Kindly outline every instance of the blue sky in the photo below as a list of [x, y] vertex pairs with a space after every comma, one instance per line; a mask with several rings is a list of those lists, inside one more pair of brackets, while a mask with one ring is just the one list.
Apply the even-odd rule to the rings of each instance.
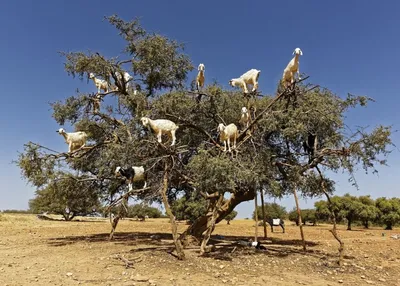
[[[116, 14], [126, 20], [139, 16], [145, 30], [158, 32], [186, 44], [185, 52], [189, 54], [195, 66], [202, 62], [206, 65], [206, 82], [210, 83], [214, 79], [228, 88], [228, 81], [252, 68], [261, 69], [259, 83], [261, 92], [269, 94], [273, 93], [277, 83], [295, 48], [300, 47], [303, 52], [300, 62], [300, 71], [310, 75], [310, 81], [329, 88], [343, 98], [348, 93], [371, 96], [377, 101], [368, 107], [355, 110], [348, 117], [348, 124], [374, 126], [381, 123], [399, 128], [399, 93], [400, 39], [398, 30], [400, 2], [395, 0], [379, 1], [261, 1], [215, 1], [203, 0], [199, 6], [193, 1], [49, 1], [14, 1], [2, 1], [0, 12], [0, 28], [2, 39], [0, 54], [3, 107], [0, 116], [0, 129], [3, 133], [0, 145], [0, 209], [26, 209], [35, 191], [21, 179], [19, 169], [10, 162], [17, 158], [17, 151], [23, 151], [23, 144], [30, 140], [60, 151], [67, 150], [62, 138], [54, 132], [60, 127], [52, 118], [48, 103], [74, 95], [76, 87], [83, 91], [94, 91], [93, 83], [70, 78], [63, 69], [63, 58], [58, 55], [57, 51], [97, 51], [107, 56], [115, 56], [121, 54], [124, 44], [113, 27], [103, 20], [103, 16]], [[349, 191], [356, 195], [370, 194], [374, 197], [383, 196], [398, 196], [397, 176], [400, 172], [399, 153], [396, 149], [389, 159], [389, 167], [380, 168], [380, 176], [359, 174], [360, 191], [355, 190], [346, 182], [347, 176], [335, 175], [338, 195]], [[237, 207], [240, 217], [249, 217], [253, 208], [253, 201]], [[280, 201], [290, 210], [294, 205], [291, 197]], [[312, 207], [314, 200], [301, 200], [301, 207]], [[397, 145], [400, 137], [396, 132], [392, 138]], [[189, 75], [191, 80], [195, 75], [195, 71]]]

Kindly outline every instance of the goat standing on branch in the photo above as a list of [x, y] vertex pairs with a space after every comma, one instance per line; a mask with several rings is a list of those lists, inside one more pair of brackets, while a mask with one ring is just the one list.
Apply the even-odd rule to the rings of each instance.
[[[127, 72], [124, 72], [123, 75], [123, 77], [120, 72], [116, 71], [117, 72], [114, 72], [115, 77], [119, 80], [118, 84], [116, 82], [116, 89], [118, 92], [119, 88], [118, 86], [119, 84], [122, 88], [123, 86], [122, 82], [123, 80], [125, 84], [125, 88], [127, 91], [130, 86], [132, 81], [133, 81], [133, 77]], [[134, 95], [138, 94], [137, 93], [136, 87], [134, 90]], [[134, 85], [133, 85], [134, 87], [136, 86]]]
[[95, 114], [100, 112], [100, 103], [102, 99], [102, 96], [98, 94], [96, 94], [92, 99], [93, 109], [93, 113], [95, 113]]
[[258, 80], [261, 70], [253, 69], [251, 69], [242, 75], [238, 78], [230, 79], [229, 84], [233, 87], [241, 87], [244, 93], [248, 93], [247, 85], [249, 84], [253, 85], [252, 92], [255, 92], [258, 88]]
[[196, 78], [196, 87], [198, 91], [200, 91], [200, 87], [202, 88], [204, 87], [205, 79], [204, 72], [205, 74], [205, 65], [202, 63], [200, 63], [198, 67], [198, 74]]
[[293, 53], [293, 55], [295, 55], [292, 59], [288, 64], [283, 73], [283, 75], [282, 80], [286, 87], [290, 86], [289, 85], [294, 83], [295, 79], [295, 73], [297, 73], [299, 81], [301, 78], [300, 79], [299, 66], [299, 56], [303, 54], [300, 48], [296, 48]]
[[90, 79], [92, 79], [96, 86], [98, 90], [98, 93], [101, 93], [101, 89], [102, 90], [107, 93], [109, 90], [109, 86], [107, 81], [105, 80], [96, 78], [94, 74], [92, 73], [90, 73], [89, 76]]
[[141, 188], [146, 188], [147, 184], [147, 175], [145, 171], [143, 166], [133, 166], [129, 168], [123, 168], [119, 166], [115, 168], [115, 173], [116, 177], [118, 177], [122, 176], [126, 178], [128, 182], [129, 191], [133, 191], [132, 183], [140, 181], [144, 181], [144, 186]]
[[242, 107], [241, 111], [241, 115], [240, 122], [244, 127], [245, 128], [247, 128], [249, 126], [250, 118], [250, 113], [246, 107]]
[[60, 128], [60, 129], [55, 132], [57, 132], [65, 138], [65, 142], [69, 145], [69, 149], [68, 151], [69, 153], [77, 150], [85, 146], [88, 135], [83, 131], [68, 133], [62, 128]]
[[226, 152], [226, 144], [228, 144], [228, 151], [231, 152], [231, 148], [230, 143], [231, 139], [233, 142], [233, 149], [236, 149], [236, 142], [238, 135], [238, 130], [237, 126], [233, 123], [230, 124], [226, 126], [222, 123], [220, 123], [217, 129], [220, 134], [220, 141], [224, 143], [224, 150], [222, 151]]
[[176, 131], [179, 127], [173, 122], [169, 120], [165, 119], [159, 119], [153, 120], [147, 117], [142, 117], [141, 120], [143, 126], [147, 127], [150, 125], [151, 129], [157, 134], [157, 138], [159, 143], [162, 143], [162, 134], [166, 134], [172, 139], [172, 143], [171, 146], [175, 145], [176, 137], [175, 135]]

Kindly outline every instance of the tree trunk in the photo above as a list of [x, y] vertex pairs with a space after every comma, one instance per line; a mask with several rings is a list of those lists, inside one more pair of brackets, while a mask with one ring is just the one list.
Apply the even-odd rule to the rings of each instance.
[[[114, 236], [115, 230], [119, 221], [120, 217], [120, 215], [118, 214], [112, 219], [111, 224], [111, 231], [109, 237], [109, 239], [110, 241], [114, 239]], [[110, 219], [111, 221], [111, 218]]]
[[351, 226], [352, 220], [351, 219], [347, 219], [348, 221], [347, 226], [347, 230], [351, 230]]
[[264, 197], [263, 190], [261, 190], [260, 193], [262, 209], [263, 222], [264, 238], [265, 240], [267, 237], [267, 230], [266, 223], [265, 208]]
[[[126, 215], [127, 206], [128, 202], [128, 198], [123, 198], [120, 204], [119, 208], [118, 213], [111, 221], [111, 217], [110, 217], [111, 227], [111, 231], [109, 237], [109, 239], [110, 241], [114, 239], [114, 236], [116, 228], [120, 219]], [[110, 216], [111, 216], [111, 210], [110, 212]]]
[[218, 210], [223, 200], [223, 194], [218, 198], [214, 198], [212, 203], [210, 201], [210, 204], [212, 204], [212, 214], [210, 225], [206, 231], [201, 244], [200, 251], [200, 255], [204, 255], [207, 251], [206, 247], [211, 235], [215, 228], [217, 213]]
[[172, 212], [169, 205], [167, 196], [168, 182], [168, 175], [167, 166], [166, 166], [164, 171], [163, 186], [160, 191], [161, 191], [162, 198], [166, 212], [170, 219], [171, 226], [173, 239], [176, 248], [177, 254], [177, 256], [179, 260], [183, 260], [185, 259], [185, 255], [183, 249], [183, 247], [178, 235], [177, 230], [177, 225], [175, 219], [175, 217]]
[[331, 213], [332, 217], [333, 227], [330, 231], [339, 244], [339, 258], [338, 262], [339, 266], [342, 266], [343, 264], [344, 253], [345, 247], [344, 243], [339, 236], [337, 232], [336, 214], [332, 208], [332, 203], [330, 197], [326, 191], [324, 182], [322, 181], [321, 186], [322, 184], [322, 189], [327, 199], [328, 203], [328, 207]]
[[390, 223], [386, 223], [386, 227], [385, 230], [392, 230], [392, 224]]
[[295, 200], [298, 216], [298, 220], [301, 236], [302, 240], [303, 250], [306, 251], [306, 245], [304, 235], [302, 222], [301, 215], [301, 208], [300, 210], [297, 194], [296, 187], [293, 187], [293, 192]]
[[255, 196], [254, 200], [255, 206], [255, 236], [254, 241], [257, 242], [258, 240], [258, 211], [257, 206], [258, 208], [257, 197], [257, 192], [255, 189]]
[[[254, 190], [249, 190], [246, 192], [240, 192], [231, 194], [231, 198], [224, 203], [217, 211], [217, 215], [215, 220], [215, 224], [219, 223], [222, 220], [229, 214], [230, 214], [235, 207], [239, 204], [245, 201], [249, 201], [254, 199]], [[188, 236], [194, 236], [197, 240], [201, 240], [202, 235], [208, 228], [211, 225], [212, 213], [209, 212], [195, 220], [181, 236], [181, 240], [184, 242], [186, 241]]]

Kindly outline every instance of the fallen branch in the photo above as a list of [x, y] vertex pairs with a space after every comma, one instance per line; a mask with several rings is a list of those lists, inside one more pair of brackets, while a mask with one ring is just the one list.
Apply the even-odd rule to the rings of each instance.
[[[114, 258], [122, 261], [125, 263], [125, 267], [128, 268], [134, 268], [133, 264], [141, 261], [141, 256], [135, 257], [136, 258], [131, 258], [131, 260], [129, 260], [123, 256], [119, 254], [116, 254]], [[135, 261], [130, 261], [133, 260]]]

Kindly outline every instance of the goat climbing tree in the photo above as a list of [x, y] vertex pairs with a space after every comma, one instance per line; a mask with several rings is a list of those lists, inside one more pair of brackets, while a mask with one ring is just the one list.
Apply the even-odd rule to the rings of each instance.
[[[318, 196], [335, 191], [333, 187], [321, 190], [312, 170], [319, 167], [322, 177], [327, 170], [333, 171], [346, 170], [352, 180], [355, 168], [359, 165], [366, 170], [375, 170], [376, 164], [384, 164], [391, 145], [391, 127], [379, 126], [373, 129], [358, 129], [352, 131], [346, 128], [344, 113], [358, 106], [364, 106], [371, 100], [367, 97], [350, 95], [340, 98], [327, 89], [308, 83], [309, 78], [305, 77], [284, 91], [280, 86], [275, 95], [255, 95], [245, 96], [239, 91], [225, 90], [216, 83], [206, 86], [200, 96], [194, 97], [192, 92], [186, 91], [187, 75], [193, 68], [190, 58], [183, 53], [183, 45], [160, 35], [146, 32], [137, 20], [127, 22], [114, 15], [106, 18], [126, 41], [125, 53], [117, 58], [106, 58], [98, 53], [86, 52], [62, 53], [65, 58], [65, 67], [67, 74], [84, 80], [91, 73], [111, 83], [111, 91], [100, 94], [83, 94], [79, 93], [51, 104], [54, 118], [59, 125], [71, 124], [75, 130], [86, 131], [90, 137], [86, 147], [71, 154], [53, 152], [50, 146], [43, 146], [38, 142], [28, 142], [17, 161], [25, 178], [39, 191], [64, 178], [67, 168], [77, 182], [91, 181], [102, 202], [115, 206], [115, 202], [120, 202], [127, 191], [127, 186], [113, 175], [115, 167], [143, 165], [148, 173], [148, 189], [134, 191], [129, 194], [144, 200], [169, 204], [182, 193], [203, 197], [209, 202], [205, 213], [194, 220], [182, 234], [178, 236], [171, 209], [170, 216], [179, 258], [185, 258], [180, 245], [187, 246], [193, 237], [202, 244], [202, 254], [207, 250], [205, 246], [216, 224], [222, 220], [240, 203], [254, 199], [254, 195], [261, 190], [270, 196], [280, 197], [293, 193], [294, 188], [304, 196]], [[252, 112], [252, 120], [249, 126], [240, 132], [236, 149], [233, 153], [223, 152], [215, 130], [219, 123], [234, 123], [239, 127], [240, 111], [244, 105]], [[160, 144], [152, 132], [143, 127], [140, 122], [141, 116], [170, 119], [179, 125], [176, 146]], [[116, 78], [114, 72], [118, 71], [122, 74], [125, 69], [132, 74], [139, 93], [126, 88], [126, 83]], [[110, 98], [108, 106], [102, 105], [93, 112], [93, 98]]]

